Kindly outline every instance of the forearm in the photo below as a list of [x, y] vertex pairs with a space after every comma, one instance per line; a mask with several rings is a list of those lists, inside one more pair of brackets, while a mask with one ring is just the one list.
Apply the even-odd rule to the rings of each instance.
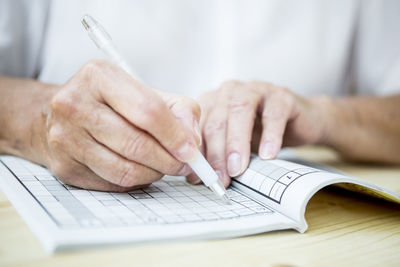
[[52, 85], [42, 83], [32, 80], [18, 79], [6, 77], [0, 77], [0, 153], [14, 155], [26, 158], [41, 164], [46, 164], [43, 154], [46, 149], [41, 141], [45, 133], [41, 133], [45, 127], [42, 127], [45, 122], [42, 114], [44, 108], [55, 91]]
[[331, 146], [346, 158], [351, 160], [369, 162], [381, 162], [399, 164], [400, 160], [400, 95], [388, 97], [353, 97], [337, 99], [324, 99], [316, 100], [322, 102], [327, 115], [324, 126], [325, 132], [322, 143]]

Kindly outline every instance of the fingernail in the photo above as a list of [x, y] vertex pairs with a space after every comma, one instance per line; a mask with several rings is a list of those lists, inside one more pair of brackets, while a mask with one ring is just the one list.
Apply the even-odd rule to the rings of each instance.
[[193, 123], [193, 129], [195, 134], [197, 138], [198, 143], [199, 147], [202, 143], [202, 140], [199, 124], [197, 120], [195, 119]]
[[196, 147], [193, 143], [189, 142], [187, 142], [176, 152], [178, 159], [184, 162], [190, 162], [195, 160], [197, 155], [197, 151]]
[[227, 165], [228, 171], [230, 176], [233, 177], [239, 175], [239, 174], [241, 170], [241, 162], [240, 155], [236, 152], [234, 152], [229, 155]]
[[201, 179], [198, 178], [194, 180], [188, 180], [189, 183], [195, 185], [197, 185], [201, 183]]
[[179, 171], [177, 175], [180, 176], [185, 176], [189, 175], [192, 171], [192, 170], [186, 163], [183, 168]]
[[276, 145], [272, 142], [267, 141], [260, 147], [259, 156], [263, 159], [272, 159], [274, 156], [276, 152]]

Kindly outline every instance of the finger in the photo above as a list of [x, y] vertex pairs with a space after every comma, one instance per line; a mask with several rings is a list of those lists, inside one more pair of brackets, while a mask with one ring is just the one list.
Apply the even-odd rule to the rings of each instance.
[[227, 146], [226, 150], [227, 156], [227, 168], [230, 176], [233, 177], [240, 175], [246, 168], [249, 162], [250, 156], [250, 145], [256, 112], [260, 101], [260, 96], [254, 92], [251, 90], [236, 90], [231, 97], [228, 108], [229, 111], [227, 127]]
[[[133, 187], [122, 187], [105, 180], [92, 172], [92, 171], [85, 166], [75, 160], [70, 156], [66, 150], [60, 150], [58, 146], [53, 146], [51, 151], [52, 155], [49, 168], [54, 175], [63, 182], [70, 185], [86, 189], [96, 190], [111, 191], [115, 191], [120, 192], [129, 190]], [[53, 137], [54, 141], [54, 134]]]
[[284, 89], [277, 89], [266, 98], [263, 103], [262, 114], [261, 118], [263, 131], [262, 131], [260, 144], [259, 151], [259, 156], [264, 159], [270, 159], [275, 158], [281, 148], [283, 135], [284, 135], [286, 125], [289, 119], [292, 112], [293, 106], [293, 99], [291, 94]]
[[176, 159], [157, 142], [152, 136], [131, 124], [120, 116], [111, 110], [108, 106], [99, 103], [90, 108], [97, 112], [87, 112], [88, 116], [82, 116], [81, 123], [94, 139], [116, 153], [129, 160], [139, 163], [162, 173], [170, 175], [176, 175], [184, 168], [184, 164]]
[[198, 177], [196, 173], [192, 172], [190, 174], [186, 176], [186, 181], [190, 183], [190, 184], [197, 185], [202, 183], [202, 180]]
[[216, 102], [214, 107], [210, 110], [204, 122], [203, 131], [203, 142], [205, 143], [206, 157], [208, 161], [226, 187], [230, 184], [230, 178], [227, 172], [226, 167], [225, 145], [226, 139], [227, 113], [227, 109], [226, 96], [221, 94]]
[[77, 187], [89, 190], [109, 191], [116, 192], [125, 192], [130, 191], [142, 186], [125, 187], [119, 186], [108, 181], [103, 179], [94, 173], [87, 167], [74, 160], [64, 161], [62, 165], [68, 166], [69, 169], [65, 171], [62, 175], [58, 176], [64, 183]]
[[191, 131], [180, 122], [169, 109], [166, 104], [158, 94], [150, 88], [141, 84], [121, 69], [118, 67], [105, 61], [93, 61], [84, 67], [87, 76], [86, 79], [92, 79], [94, 75], [96, 78], [92, 87], [95, 95], [105, 102], [130, 122], [153, 136], [176, 158], [184, 162], [193, 161], [197, 154], [197, 145], [194, 137]]
[[200, 145], [202, 141], [201, 136], [199, 124], [200, 116], [201, 113], [199, 104], [194, 100], [190, 98], [184, 96], [162, 92], [159, 93], [169, 108], [178, 120], [179, 120], [190, 129], [193, 133], [197, 144]]
[[65, 148], [67, 153], [73, 157], [77, 161], [86, 166], [97, 175], [103, 179], [122, 187], [130, 187], [140, 185], [148, 184], [160, 179], [164, 175], [152, 169], [124, 158], [98, 143], [88, 134], [83, 133], [79, 136], [77, 135], [70, 139], [71, 145], [66, 144]]

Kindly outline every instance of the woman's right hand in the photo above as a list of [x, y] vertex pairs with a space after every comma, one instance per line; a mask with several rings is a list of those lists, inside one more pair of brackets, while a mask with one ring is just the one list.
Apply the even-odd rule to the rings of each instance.
[[142, 84], [135, 80], [119, 67], [105, 61], [96, 60], [86, 64], [65, 84], [57, 89], [51, 100], [44, 109], [42, 120], [44, 136], [40, 138], [44, 152], [41, 159], [33, 160], [47, 166], [59, 179], [68, 184], [88, 189], [114, 191], [124, 191], [151, 183], [161, 178], [163, 174], [176, 175], [187, 175], [191, 169], [184, 163], [192, 160], [195, 156], [200, 139], [198, 123], [200, 116], [200, 109], [196, 102], [186, 97], [168, 94]]

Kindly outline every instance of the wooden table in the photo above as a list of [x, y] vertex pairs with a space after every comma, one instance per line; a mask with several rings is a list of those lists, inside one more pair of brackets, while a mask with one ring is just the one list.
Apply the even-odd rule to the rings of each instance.
[[[359, 266], [361, 265], [400, 266], [400, 205], [390, 203], [364, 197], [341, 190], [324, 189], [316, 194], [307, 205], [306, 217], [310, 227], [304, 235], [292, 230], [267, 233], [248, 237], [217, 241], [169, 242], [99, 248], [74, 252], [64, 252], [49, 256], [44, 251], [39, 242], [24, 223], [8, 200], [0, 192], [0, 266], [17, 265], [55, 266], [104, 265], [129, 265], [142, 266], [147, 265], [177, 266], [181, 265], [208, 266], [310, 266], [333, 265]], [[323, 148], [303, 148], [296, 151], [304, 158], [332, 166], [353, 175], [387, 187], [400, 193], [400, 166], [358, 165], [341, 162], [333, 152]]]

